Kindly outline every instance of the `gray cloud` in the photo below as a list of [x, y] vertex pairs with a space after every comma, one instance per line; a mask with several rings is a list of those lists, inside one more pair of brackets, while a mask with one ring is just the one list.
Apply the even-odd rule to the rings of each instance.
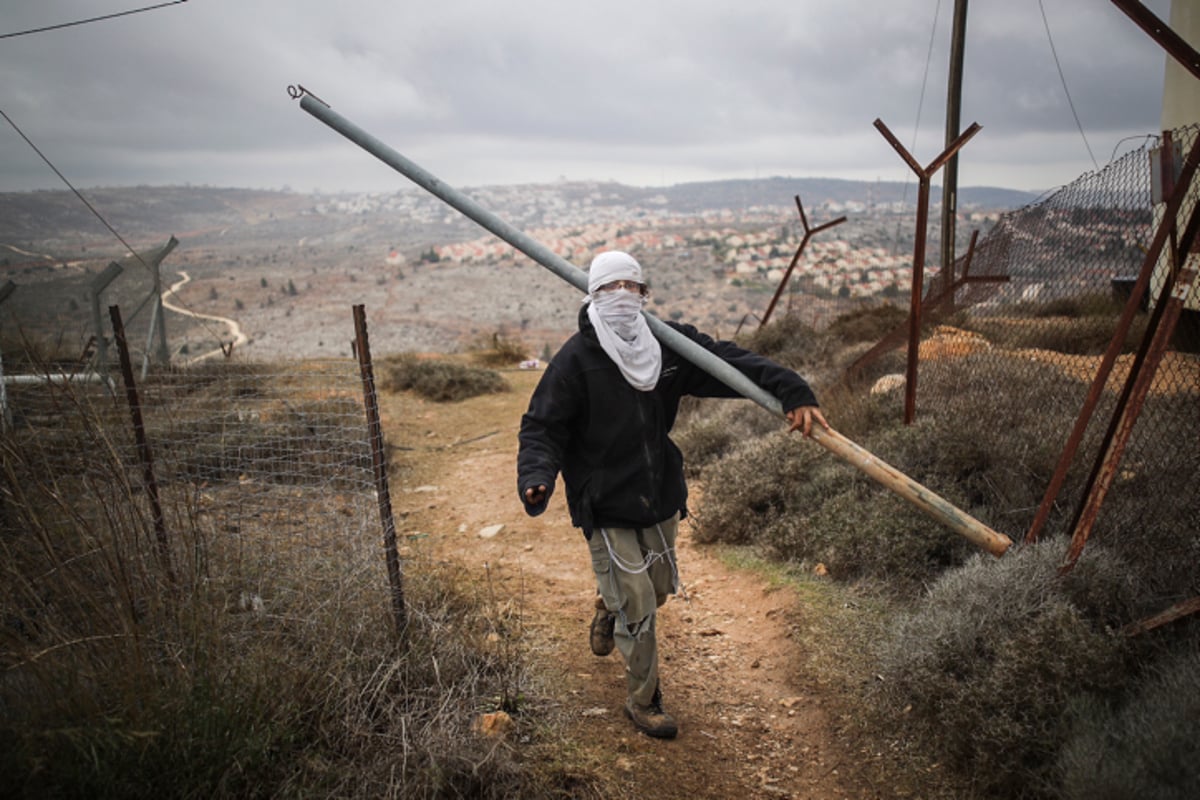
[[[191, 0], [186, 4], [73, 28], [0, 40], [0, 106], [77, 186], [183, 183], [306, 189], [389, 189], [407, 185], [401, 178], [300, 111], [284, 89], [301, 82], [363, 127], [450, 183], [464, 186], [557, 179], [611, 179], [642, 186], [714, 178], [779, 175], [903, 179], [911, 174], [871, 124], [880, 117], [923, 164], [942, 151], [951, 0], [677, 2], [616, 0], [599, 5], [523, 0], [504, 4], [473, 0], [395, 3], [384, 0]], [[1064, 93], [1036, 0], [976, 0], [970, 5], [962, 124], [978, 121], [984, 130], [962, 150], [960, 181], [1036, 190], [1066, 182], [1092, 166]], [[1157, 132], [1165, 56], [1155, 43], [1112, 5], [1091, 0], [1043, 0], [1063, 72], [1092, 150], [1103, 164], [1123, 138]], [[0, 190], [56, 188], [62, 184], [13, 131], [0, 129]], [[60, 0], [5, 11], [5, 32], [129, 9], [129, 5]], [[1148, 7], [1165, 20], [1169, 0], [1153, 0]]]

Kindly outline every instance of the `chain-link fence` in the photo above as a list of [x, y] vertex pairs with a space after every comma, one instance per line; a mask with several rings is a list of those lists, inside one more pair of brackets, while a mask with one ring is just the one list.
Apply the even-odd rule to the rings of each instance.
[[[1112, 481], [1095, 532], [1126, 537], [1148, 531], [1181, 528], [1192, 535], [1177, 538], [1166, 553], [1162, 541], [1146, 543], [1161, 560], [1196, 558], [1200, 514], [1200, 359], [1197, 355], [1197, 307], [1193, 291], [1150, 382], [1147, 368], [1140, 371], [1148, 389], [1143, 402], [1125, 397], [1131, 376], [1143, 362], [1144, 341], [1157, 325], [1156, 309], [1167, 302], [1162, 288], [1179, 269], [1188, 221], [1200, 195], [1200, 180], [1184, 186], [1177, 221], [1138, 305], [1125, 310], [1164, 218], [1173, 183], [1198, 136], [1195, 127], [1174, 131], [1028, 206], [1009, 212], [954, 265], [931, 281], [924, 295], [919, 388], [940, 371], [953, 371], [956, 380], [991, 381], [999, 388], [1019, 382], [1028, 388], [1014, 413], [1050, 413], [1077, 425], [1053, 432], [1061, 459], [1061, 487], [1045, 501], [1045, 533], [1071, 528], [1101, 455], [1114, 439], [1114, 415], [1121, 411], [1137, 421], [1121, 458], [1104, 463]], [[884, 371], [883, 353], [904, 347], [906, 330], [899, 330], [851, 369], [868, 377]], [[1101, 391], [1092, 389], [1124, 316], [1128, 325]], [[1038, 508], [1016, 511], [1026, 531], [1034, 524]], [[917, 410], [938, 400], [917, 390]], [[1003, 424], [1001, 420], [979, 419], [979, 425]]]

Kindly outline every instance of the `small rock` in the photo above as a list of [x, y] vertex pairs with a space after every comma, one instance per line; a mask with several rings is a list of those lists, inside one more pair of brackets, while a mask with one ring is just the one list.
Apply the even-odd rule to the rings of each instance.
[[503, 524], [495, 524], [482, 528], [478, 533], [478, 537], [488, 539], [493, 538], [500, 533], [504, 526]]

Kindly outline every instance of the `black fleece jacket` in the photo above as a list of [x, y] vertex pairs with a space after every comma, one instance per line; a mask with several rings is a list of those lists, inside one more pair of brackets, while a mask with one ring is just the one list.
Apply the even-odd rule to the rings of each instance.
[[[632, 388], [601, 347], [584, 307], [579, 314], [580, 331], [571, 337], [549, 363], [522, 418], [519, 435], [518, 492], [529, 516], [541, 515], [553, 491], [557, 474], [562, 473], [572, 523], [589, 538], [596, 527], [646, 528], [678, 512], [686, 517], [687, 488], [684, 480], [682, 454], [669, 437], [682, 396], [737, 397], [737, 393], [664, 345], [661, 375], [655, 389], [645, 392]], [[716, 341], [688, 324], [666, 323], [725, 360], [780, 400], [784, 411], [818, 404], [807, 382], [794, 371], [727, 341]], [[546, 497], [537, 505], [525, 504], [524, 489], [546, 485]]]

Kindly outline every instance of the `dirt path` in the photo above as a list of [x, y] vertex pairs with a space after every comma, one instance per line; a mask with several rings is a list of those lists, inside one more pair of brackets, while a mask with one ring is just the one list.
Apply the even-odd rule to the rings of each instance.
[[[516, 496], [515, 465], [518, 422], [541, 371], [506, 371], [513, 392], [451, 404], [426, 403], [408, 396], [380, 398], [388, 441], [403, 448], [392, 459], [402, 467], [392, 485], [399, 535], [438, 558], [455, 559], [521, 604], [528, 655], [537, 671], [548, 671], [554, 696], [571, 719], [571, 736], [596, 763], [609, 764], [631, 798], [868, 798], [876, 795], [857, 781], [851, 756], [843, 750], [817, 695], [803, 686], [800, 655], [788, 632], [803, 621], [804, 612], [789, 589], [775, 590], [756, 574], [726, 567], [711, 548], [694, 545], [687, 522], [680, 527], [679, 564], [687, 598], [675, 597], [660, 611], [660, 664], [666, 707], [680, 723], [680, 735], [675, 741], [659, 741], [636, 733], [622, 713], [625, 680], [619, 653], [597, 659], [586, 644], [595, 585], [582, 535], [570, 526], [560, 487], [544, 516], [527, 518]], [[479, 533], [495, 524], [504, 527], [489, 539]]]

